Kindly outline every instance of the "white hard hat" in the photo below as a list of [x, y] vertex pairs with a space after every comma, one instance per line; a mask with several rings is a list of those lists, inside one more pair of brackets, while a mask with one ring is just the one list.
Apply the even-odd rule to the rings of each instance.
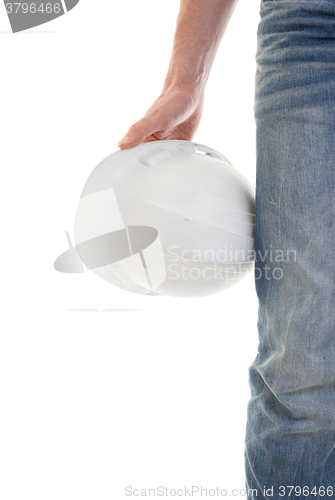
[[221, 153], [202, 145], [186, 141], [163, 141], [145, 143], [130, 149], [117, 151], [106, 158], [95, 168], [86, 183], [81, 196], [75, 220], [74, 236], [79, 256], [86, 266], [106, 280], [119, 287], [136, 293], [185, 297], [193, 297], [210, 295], [226, 289], [238, 282], [253, 269], [255, 203], [253, 189], [249, 183]]

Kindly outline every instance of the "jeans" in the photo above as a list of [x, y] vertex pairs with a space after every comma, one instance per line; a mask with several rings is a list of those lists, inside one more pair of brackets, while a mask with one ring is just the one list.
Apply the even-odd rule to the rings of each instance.
[[255, 283], [258, 300], [258, 328], [259, 342], [257, 355], [249, 368], [250, 399], [248, 404], [245, 443], [245, 465], [247, 498], [326, 499], [335, 497], [335, 192], [335, 0], [263, 0], [261, 4], [256, 61], [255, 108], [257, 156], [256, 183]]

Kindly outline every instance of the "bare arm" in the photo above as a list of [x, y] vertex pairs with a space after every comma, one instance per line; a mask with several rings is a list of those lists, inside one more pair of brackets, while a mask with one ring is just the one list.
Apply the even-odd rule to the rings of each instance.
[[149, 109], [143, 118], [131, 126], [126, 135], [118, 144], [121, 149], [131, 148], [143, 142], [166, 139], [192, 140], [200, 122], [203, 108], [205, 87], [218, 49], [222, 38], [238, 0], [181, 0], [174, 39], [172, 54], [162, 93]]

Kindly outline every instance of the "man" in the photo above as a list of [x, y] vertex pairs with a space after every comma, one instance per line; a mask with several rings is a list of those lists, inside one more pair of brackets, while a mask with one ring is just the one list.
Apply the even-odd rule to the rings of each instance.
[[[259, 343], [257, 356], [249, 368], [251, 395], [248, 408], [245, 448], [246, 489], [249, 497], [268, 498], [329, 498], [335, 495], [335, 414], [335, 134], [335, 0], [262, 0], [260, 7], [261, 16], [258, 32], [255, 114], [257, 130], [256, 213], [255, 249], [255, 282], [259, 305]], [[142, 119], [131, 127], [119, 145], [122, 149], [132, 147], [144, 142], [166, 139], [192, 140], [199, 124], [203, 108], [204, 90], [219, 45], [238, 0], [181, 0], [172, 56], [162, 93]], [[270, 273], [275, 267], [280, 269], [276, 276]]]

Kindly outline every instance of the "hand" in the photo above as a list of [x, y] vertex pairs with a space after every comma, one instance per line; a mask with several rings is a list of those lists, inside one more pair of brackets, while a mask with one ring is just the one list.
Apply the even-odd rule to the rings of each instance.
[[204, 97], [203, 92], [197, 94], [194, 89], [178, 87], [169, 87], [161, 92], [161, 94], [148, 110], [143, 118], [131, 126], [123, 139], [117, 145], [122, 149], [127, 149], [132, 148], [142, 143], [160, 140], [180, 140], [191, 141], [199, 125], [203, 109]]

